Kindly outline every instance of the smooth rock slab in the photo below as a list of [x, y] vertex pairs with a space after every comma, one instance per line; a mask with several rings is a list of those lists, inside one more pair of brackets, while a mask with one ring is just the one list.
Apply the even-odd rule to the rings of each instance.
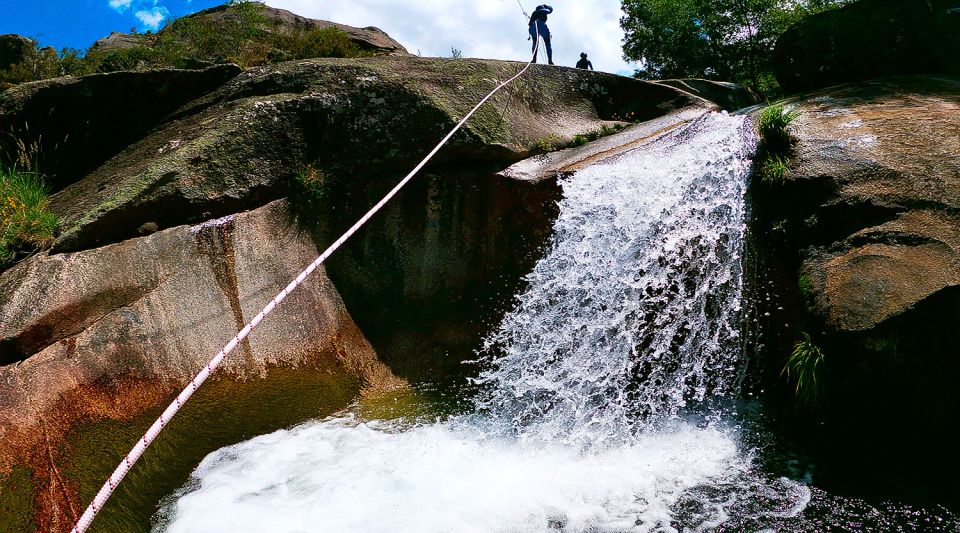
[[[69, 450], [61, 447], [67, 436], [90, 421], [105, 419], [127, 420], [160, 405], [185, 384], [245, 324], [319, 254], [311, 238], [292, 227], [285, 202], [275, 202], [257, 210], [190, 226], [181, 226], [99, 249], [77, 253], [35, 257], [0, 276], [4, 362], [20, 361], [0, 367], [0, 478], [18, 464], [32, 469], [34, 491], [46, 495], [37, 502], [38, 523], [63, 528], [77, 499], [75, 479], [62, 479], [56, 466], [69, 461]], [[339, 381], [355, 392], [388, 389], [402, 384], [380, 361], [345, 309], [339, 296], [321, 268], [277, 308], [224, 363], [224, 375], [255, 381], [272, 366], [330, 367]]]

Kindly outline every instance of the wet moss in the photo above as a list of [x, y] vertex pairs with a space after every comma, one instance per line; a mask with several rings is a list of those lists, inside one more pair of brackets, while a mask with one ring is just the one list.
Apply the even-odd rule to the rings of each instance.
[[[338, 367], [332, 365], [326, 368], [310, 369], [274, 368], [264, 378], [247, 381], [222, 378], [205, 385], [165, 429], [122, 483], [96, 520], [91, 531], [117, 533], [150, 531], [151, 520], [161, 500], [186, 482], [191, 472], [207, 454], [220, 448], [338, 411], [353, 401], [361, 384]], [[84, 505], [90, 501], [119, 462], [163, 409], [159, 407], [128, 421], [104, 420], [86, 425], [68, 437], [63, 472], [71, 482], [79, 484], [79, 498]]]
[[0, 531], [8, 532], [31, 533], [37, 531], [36, 525], [33, 519], [34, 502], [31, 471], [27, 468], [22, 466], [14, 466], [9, 473], [0, 475]]

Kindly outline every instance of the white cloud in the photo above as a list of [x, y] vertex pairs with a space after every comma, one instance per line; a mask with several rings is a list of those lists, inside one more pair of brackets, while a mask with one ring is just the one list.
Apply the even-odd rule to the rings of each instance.
[[[375, 26], [384, 30], [413, 53], [421, 52], [424, 56], [449, 56], [451, 47], [461, 50], [464, 56], [514, 60], [529, 60], [530, 43], [527, 39], [527, 20], [516, 0], [483, 0], [471, 3], [450, 0], [334, 0], [265, 0], [268, 5], [289, 10], [304, 16], [338, 22], [355, 26]], [[555, 10], [547, 22], [553, 36], [554, 60], [559, 65], [573, 66], [579, 58], [580, 51], [587, 52], [596, 69], [610, 72], [631, 73], [635, 66], [623, 61], [621, 45], [623, 33], [619, 26], [621, 14], [620, 0], [553, 0]], [[522, 2], [528, 14], [536, 4], [528, 0]]]
[[132, 3], [132, 0], [109, 0], [109, 6], [114, 9], [120, 12], [123, 12], [129, 9]]
[[140, 10], [135, 13], [136, 18], [139, 19], [143, 26], [152, 30], [156, 31], [169, 14], [168, 10], [161, 6], [154, 6], [152, 9]]

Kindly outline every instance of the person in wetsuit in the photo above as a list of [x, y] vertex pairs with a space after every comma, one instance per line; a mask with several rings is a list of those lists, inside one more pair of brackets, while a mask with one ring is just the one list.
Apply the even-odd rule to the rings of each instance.
[[587, 58], [587, 54], [582, 52], [580, 55], [580, 60], [576, 63], [576, 68], [581, 69], [585, 69], [594, 70], [591, 62]]
[[546, 23], [548, 15], [553, 12], [553, 8], [549, 5], [543, 4], [536, 7], [530, 18], [529, 25], [529, 32], [533, 42], [532, 51], [534, 55], [533, 62], [537, 63], [538, 43], [538, 36], [543, 39], [547, 53], [549, 65], [553, 65], [552, 56], [551, 35]]

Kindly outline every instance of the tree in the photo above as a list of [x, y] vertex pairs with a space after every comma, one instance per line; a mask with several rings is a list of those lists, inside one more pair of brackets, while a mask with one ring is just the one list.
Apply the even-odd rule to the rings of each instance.
[[647, 79], [664, 78], [697, 77], [734, 81], [748, 86], [763, 94], [777, 93], [779, 89], [772, 74], [770, 57], [777, 38], [790, 26], [811, 14], [838, 6], [850, 0], [623, 0], [624, 59], [640, 62], [642, 66], [635, 74]]

